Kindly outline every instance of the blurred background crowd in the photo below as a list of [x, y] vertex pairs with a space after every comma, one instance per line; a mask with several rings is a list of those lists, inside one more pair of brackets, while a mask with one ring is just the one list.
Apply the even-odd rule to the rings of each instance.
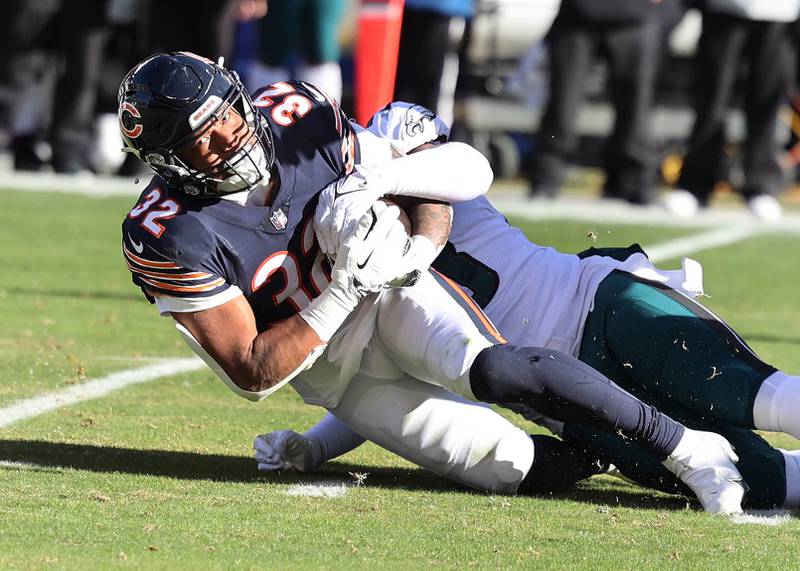
[[[572, 187], [593, 187], [604, 198], [639, 205], [659, 204], [676, 216], [693, 217], [711, 203], [736, 195], [762, 220], [777, 220], [794, 197], [800, 159], [800, 68], [796, 55], [800, 34], [800, 0], [405, 0], [394, 97], [426, 105], [453, 125], [453, 138], [470, 142], [490, 158], [498, 178], [521, 180], [532, 199], [553, 199]], [[120, 80], [132, 65], [154, 51], [186, 50], [224, 61], [239, 72], [249, 89], [294, 77], [316, 84], [338, 99], [351, 117], [356, 93], [353, 52], [359, 12], [375, 0], [4, 0], [0, 24], [0, 151], [6, 171], [32, 171], [89, 176], [96, 174], [136, 175], [141, 167], [121, 154], [116, 115], [116, 93]]]

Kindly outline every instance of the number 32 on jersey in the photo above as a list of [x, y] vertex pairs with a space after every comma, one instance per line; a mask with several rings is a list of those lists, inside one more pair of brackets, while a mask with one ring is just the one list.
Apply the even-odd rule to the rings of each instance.
[[[277, 82], [264, 90], [253, 102], [256, 107], [265, 108], [271, 108], [270, 114], [276, 124], [286, 127], [293, 125], [296, 121], [309, 113], [313, 107], [311, 100], [307, 97], [298, 93], [292, 85], [284, 82]], [[282, 99], [278, 104], [277, 99]]]
[[180, 210], [180, 205], [174, 200], [170, 198], [156, 204], [162, 198], [162, 192], [160, 188], [155, 188], [145, 195], [145, 198], [130, 211], [128, 216], [132, 219], [138, 219], [144, 214], [140, 224], [144, 229], [157, 238], [160, 238], [166, 228], [158, 220], [166, 220], [174, 218]]

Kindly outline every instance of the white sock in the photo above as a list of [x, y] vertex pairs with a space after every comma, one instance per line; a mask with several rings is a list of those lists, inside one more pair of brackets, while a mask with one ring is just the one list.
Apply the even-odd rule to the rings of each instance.
[[297, 74], [299, 79], [315, 86], [322, 90], [331, 98], [337, 102], [341, 102], [342, 90], [342, 82], [341, 69], [338, 62], [327, 62], [316, 65], [301, 65]]
[[321, 421], [303, 434], [311, 441], [314, 457], [315, 466], [337, 457], [361, 445], [365, 440], [332, 414], [328, 413]]
[[662, 463], [669, 466], [676, 462], [683, 463], [687, 463], [688, 460], [697, 449], [700, 444], [702, 438], [700, 433], [691, 429], [685, 428], [684, 433], [673, 451]]
[[783, 432], [800, 439], [800, 377], [788, 375], [779, 370], [764, 380], [754, 401], [753, 412], [754, 424], [757, 429], [771, 431]]
[[778, 449], [784, 457], [785, 462], [786, 480], [786, 498], [784, 503], [784, 507], [795, 507], [800, 506], [800, 450], [795, 450], [789, 451], [782, 449]]

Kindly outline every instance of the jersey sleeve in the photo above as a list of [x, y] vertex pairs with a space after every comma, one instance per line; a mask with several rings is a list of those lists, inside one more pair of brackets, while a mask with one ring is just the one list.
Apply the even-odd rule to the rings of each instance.
[[[125, 263], [131, 273], [133, 283], [140, 287], [148, 300], [155, 304], [162, 315], [174, 312], [189, 312], [200, 311], [221, 305], [241, 294], [241, 290], [225, 278], [223, 269], [214, 263], [212, 238], [205, 231], [198, 231], [199, 224], [188, 224], [184, 223], [171, 225], [169, 234], [156, 238], [145, 232], [137, 221], [128, 217], [123, 224], [122, 252]], [[181, 243], [188, 245], [181, 247]]]

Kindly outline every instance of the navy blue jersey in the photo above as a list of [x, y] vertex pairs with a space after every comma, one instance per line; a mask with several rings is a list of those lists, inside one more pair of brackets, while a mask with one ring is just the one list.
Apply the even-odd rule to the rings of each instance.
[[281, 82], [259, 90], [253, 97], [255, 105], [267, 119], [273, 134], [275, 149], [275, 167], [281, 186], [268, 206], [245, 206], [230, 200], [192, 197], [169, 187], [161, 177], [154, 177], [122, 224], [124, 258], [132, 274], [132, 279], [152, 301], [152, 295], [165, 295], [195, 301], [226, 300], [242, 292], [253, 309], [260, 331], [273, 322], [290, 316], [309, 303], [329, 282], [329, 269], [317, 247], [312, 224], [318, 193], [330, 183], [350, 172], [356, 160], [357, 142], [348, 121], [337, 105], [311, 86], [298, 82]]

